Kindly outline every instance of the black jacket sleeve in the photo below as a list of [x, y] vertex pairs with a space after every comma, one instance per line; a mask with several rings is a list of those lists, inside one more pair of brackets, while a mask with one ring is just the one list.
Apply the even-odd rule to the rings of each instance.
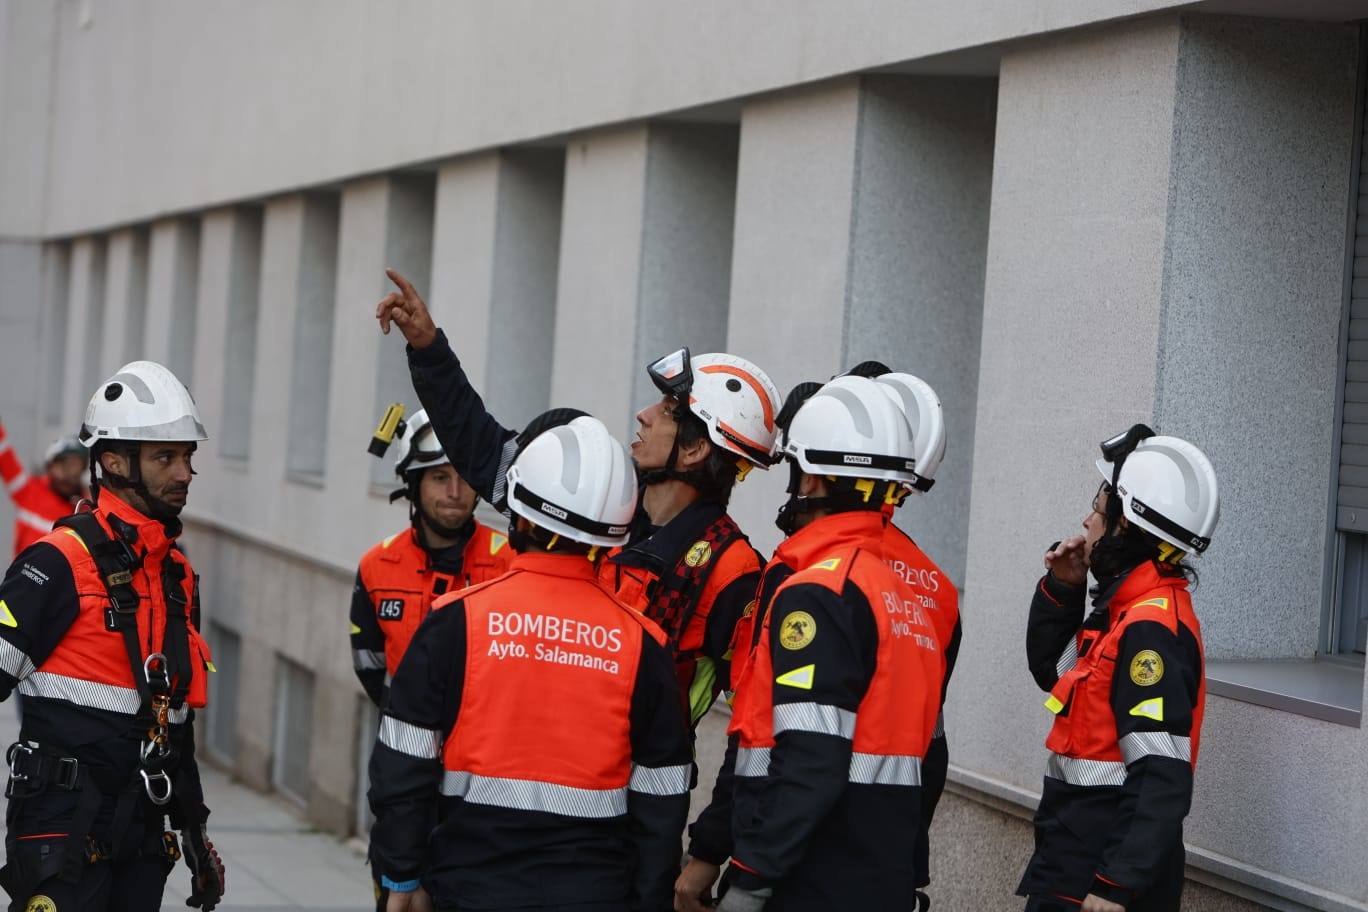
[[54, 546], [40, 542], [23, 551], [9, 568], [0, 584], [0, 699], [8, 698], [15, 687], [47, 659], [79, 615], [79, 604], [72, 571], [64, 555]]
[[377, 707], [384, 708], [386, 670], [385, 637], [378, 620], [374, 604], [359, 570], [355, 580], [350, 609], [350, 638], [354, 670], [357, 677], [368, 696]]
[[463, 602], [457, 601], [430, 615], [421, 623], [391, 683], [388, 705], [382, 717], [379, 736], [371, 757], [369, 801], [376, 819], [371, 832], [371, 860], [375, 876], [400, 883], [418, 878], [425, 863], [428, 838], [437, 822], [437, 798], [442, 772], [440, 759], [443, 740], [454, 725], [460, 706], [466, 656], [465, 608]]
[[[848, 581], [841, 596], [817, 584], [797, 584], [779, 593], [768, 615], [770, 652], [774, 674], [775, 741], [754, 820], [734, 822], [733, 882], [744, 890], [761, 890], [785, 878], [800, 864], [813, 832], [840, 798], [848, 783], [855, 715], [873, 676], [878, 643], [877, 630], [866, 597]], [[780, 645], [780, 633], [787, 618], [797, 612], [805, 612], [816, 626], [810, 643], [796, 650]], [[778, 683], [788, 672], [801, 672], [807, 666], [813, 666], [803, 678], [810, 688]], [[797, 722], [786, 726], [779, 723], [786, 705]]]
[[761, 573], [757, 570], [737, 577], [720, 591], [714, 601], [708, 616], [703, 647], [704, 656], [711, 661], [716, 672], [716, 682], [712, 698], [730, 681], [734, 637], [737, 625], [749, 605], [756, 599]]
[[731, 856], [733, 844], [731, 826], [736, 762], [740, 739], [735, 735], [729, 735], [723, 760], [713, 787], [710, 802], [689, 828], [690, 842], [688, 852], [694, 858], [720, 866]]
[[942, 716], [938, 719], [935, 734], [932, 739], [922, 765], [921, 802], [921, 823], [915, 857], [917, 884], [919, 888], [929, 884], [929, 829], [948, 777], [948, 743], [943, 724], [943, 709], [950, 680], [962, 641], [962, 623], [957, 619], [950, 643], [945, 649], [946, 668], [941, 697]]
[[1050, 691], [1060, 678], [1061, 659], [1069, 648], [1083, 623], [1086, 593], [1086, 586], [1072, 586], [1061, 582], [1048, 572], [1037, 584], [1030, 608], [1026, 640], [1026, 649], [1029, 668], [1039, 687], [1045, 691]]
[[630, 711], [630, 732], [633, 772], [628, 794], [628, 815], [632, 841], [637, 853], [631, 893], [632, 910], [662, 910], [672, 908], [673, 890], [681, 855], [681, 836], [687, 820], [690, 788], [693, 778], [692, 748], [676, 682], [673, 662], [666, 649], [649, 636], [645, 636]]
[[170, 808], [170, 821], [172, 829], [181, 830], [202, 826], [209, 816], [209, 809], [205, 806], [204, 795], [196, 753], [195, 714], [193, 709], [184, 725], [173, 725], [173, 735], [176, 739], [180, 754], [176, 769], [172, 777], [174, 799]]
[[505, 475], [513, 457], [516, 432], [504, 427], [487, 411], [481, 398], [465, 374], [443, 331], [439, 330], [437, 337], [429, 346], [421, 350], [407, 349], [412, 382], [444, 451], [460, 475], [485, 500], [500, 512], [507, 513]]
[[1160, 623], [1144, 620], [1130, 625], [1121, 638], [1113, 681], [1111, 700], [1127, 775], [1117, 816], [1111, 827], [1103, 859], [1090, 892], [1125, 906], [1153, 883], [1162, 864], [1182, 838], [1182, 823], [1190, 808], [1193, 780], [1190, 758], [1193, 712], [1203, 671], [1199, 648], [1193, 635], [1180, 624], [1176, 634]]

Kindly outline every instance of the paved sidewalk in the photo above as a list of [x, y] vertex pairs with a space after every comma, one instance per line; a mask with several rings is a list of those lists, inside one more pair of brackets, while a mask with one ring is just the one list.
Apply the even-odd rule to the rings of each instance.
[[[316, 832], [303, 823], [287, 802], [277, 796], [265, 795], [235, 783], [218, 770], [204, 767], [204, 787], [212, 813], [209, 830], [227, 868], [228, 890], [219, 911], [248, 910], [255, 912], [284, 912], [303, 909], [315, 912], [362, 912], [373, 909], [371, 881], [362, 856], [354, 849], [327, 834]], [[169, 879], [162, 909], [186, 911], [184, 903], [189, 891], [189, 870], [181, 862]], [[0, 706], [0, 747], [7, 746], [17, 737], [17, 720], [11, 702]]]

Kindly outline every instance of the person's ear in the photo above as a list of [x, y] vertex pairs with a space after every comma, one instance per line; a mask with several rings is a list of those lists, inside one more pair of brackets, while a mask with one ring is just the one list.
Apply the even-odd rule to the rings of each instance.
[[804, 473], [800, 479], [799, 488], [799, 495], [803, 497], [812, 498], [823, 497], [826, 493], [826, 484], [823, 477]]
[[100, 464], [105, 474], [109, 474], [125, 478], [129, 477], [130, 463], [123, 453], [110, 450], [102, 453], [100, 457]]
[[694, 469], [702, 466], [710, 454], [712, 447], [711, 441], [704, 436], [692, 443], [679, 447], [676, 464], [678, 468], [685, 470]]

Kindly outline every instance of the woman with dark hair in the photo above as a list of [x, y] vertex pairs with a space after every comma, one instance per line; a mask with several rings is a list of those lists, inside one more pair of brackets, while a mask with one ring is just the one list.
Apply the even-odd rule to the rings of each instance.
[[[1041, 802], [1035, 818], [1036, 846], [1017, 893], [1028, 898], [1027, 912], [1081, 909], [1085, 912], [1167, 912], [1178, 909], [1184, 878], [1182, 823], [1189, 810], [1205, 697], [1202, 637], [1187, 586], [1196, 577], [1184, 561], [1206, 550], [1219, 516], [1217, 481], [1210, 460], [1192, 443], [1138, 425], [1104, 443], [1098, 466], [1104, 479], [1083, 522], [1085, 534], [1054, 544], [1045, 556], [1046, 575], [1037, 583], [1027, 629], [1027, 657], [1034, 679], [1049, 695], [1045, 705], [1056, 717], [1045, 747], [1050, 751]], [[1085, 617], [1085, 596], [1092, 595], [1093, 611]], [[1095, 585], [1085, 588], [1090, 571]]]

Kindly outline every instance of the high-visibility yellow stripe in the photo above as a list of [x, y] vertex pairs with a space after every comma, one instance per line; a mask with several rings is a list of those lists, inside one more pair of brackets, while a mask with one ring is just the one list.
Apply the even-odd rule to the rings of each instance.
[[689, 693], [690, 717], [691, 724], [696, 723], [710, 708], [714, 699], [714, 686], [717, 679], [716, 667], [709, 657], [701, 657], [697, 662]]
[[1061, 712], [1065, 705], [1054, 696], [1052, 694], [1044, 703], [1045, 707], [1055, 714]]

